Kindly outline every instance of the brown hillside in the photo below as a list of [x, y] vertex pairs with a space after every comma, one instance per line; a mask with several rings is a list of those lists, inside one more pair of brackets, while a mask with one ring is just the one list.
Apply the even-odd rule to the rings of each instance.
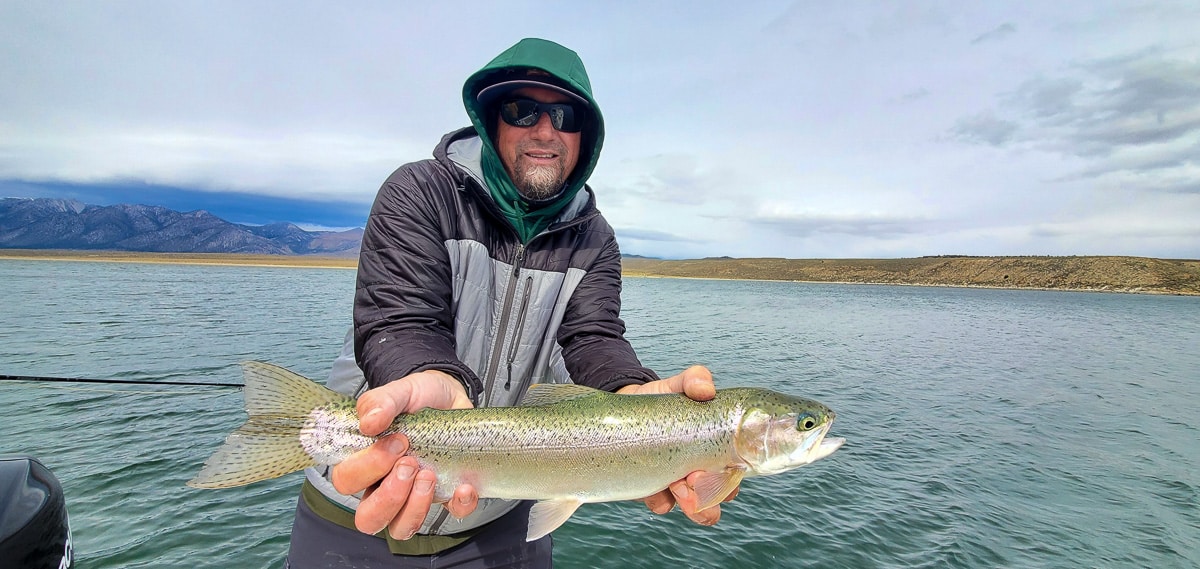
[[[984, 287], [1053, 289], [1200, 295], [1200, 260], [1176, 260], [1121, 256], [1015, 257], [930, 257], [899, 259], [846, 259], [714, 258], [690, 260], [623, 259], [624, 275], [629, 276], [700, 278]], [[0, 259], [21, 259], [206, 264], [232, 264], [282, 266], [355, 268], [357, 259], [316, 256], [152, 253], [139, 253], [104, 251], [27, 250], [0, 250]]]
[[1082, 290], [1200, 295], [1200, 261], [1114, 256], [1074, 256], [1070, 257], [930, 257], [899, 259], [844, 259], [716, 258], [671, 261], [628, 257], [622, 261], [624, 273], [629, 276], [646, 276], [889, 284]]

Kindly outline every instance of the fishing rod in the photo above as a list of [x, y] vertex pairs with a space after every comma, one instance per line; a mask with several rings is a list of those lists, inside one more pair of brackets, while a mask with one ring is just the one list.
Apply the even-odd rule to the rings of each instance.
[[40, 382], [71, 383], [131, 384], [142, 385], [198, 386], [211, 387], [244, 387], [243, 383], [209, 382], [181, 381], [172, 381], [168, 380], [156, 381], [125, 379], [107, 379], [39, 376], [5, 375], [0, 375], [0, 381], [17, 381]]

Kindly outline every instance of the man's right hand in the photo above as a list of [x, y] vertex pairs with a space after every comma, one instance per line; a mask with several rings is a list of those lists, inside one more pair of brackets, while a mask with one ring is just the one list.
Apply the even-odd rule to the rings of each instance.
[[[403, 434], [396, 434], [381, 439], [332, 468], [332, 482], [339, 493], [348, 494], [364, 491], [364, 496], [355, 515], [355, 525], [359, 531], [373, 535], [386, 527], [394, 539], [408, 539], [419, 529], [433, 502], [437, 476], [432, 471], [420, 469], [416, 458], [404, 455], [408, 449], [408, 440]], [[360, 418], [360, 431], [365, 435], [374, 436], [384, 432], [399, 414], [416, 412], [426, 407], [438, 409], [467, 409], [473, 406], [462, 385], [450, 375], [435, 369], [409, 375], [364, 393], [357, 401], [357, 411]], [[471, 485], [460, 485], [445, 506], [456, 518], [467, 517], [476, 507], [479, 498]]]

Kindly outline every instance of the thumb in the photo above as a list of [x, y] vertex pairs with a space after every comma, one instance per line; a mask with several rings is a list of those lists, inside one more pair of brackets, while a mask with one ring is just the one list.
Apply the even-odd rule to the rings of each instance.
[[383, 432], [401, 412], [407, 408], [412, 398], [412, 386], [409, 381], [398, 380], [367, 391], [359, 398], [356, 404], [356, 409], [360, 419], [359, 429], [364, 435], [374, 436]]
[[356, 406], [360, 419], [360, 431], [365, 435], [374, 436], [386, 430], [400, 413], [414, 413], [426, 407], [438, 409], [463, 409], [472, 407], [472, 403], [461, 383], [446, 373], [436, 370], [427, 370], [411, 374], [366, 392], [359, 398]]
[[677, 374], [662, 381], [662, 385], [655, 391], [664, 392], [682, 393], [687, 397], [696, 401], [705, 401], [713, 399], [716, 395], [715, 385], [710, 371], [704, 366], [694, 365]]
[[705, 366], [690, 366], [680, 374], [682, 383], [682, 391], [687, 397], [696, 401], [707, 401], [713, 399], [716, 395], [716, 390], [713, 378], [711, 373]]

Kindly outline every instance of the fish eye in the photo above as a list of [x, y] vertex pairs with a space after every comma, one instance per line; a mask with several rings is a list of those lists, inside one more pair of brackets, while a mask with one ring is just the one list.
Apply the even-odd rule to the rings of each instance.
[[804, 413], [798, 417], [797, 424], [797, 429], [801, 431], [807, 431], [817, 427], [817, 419], [810, 414]]

